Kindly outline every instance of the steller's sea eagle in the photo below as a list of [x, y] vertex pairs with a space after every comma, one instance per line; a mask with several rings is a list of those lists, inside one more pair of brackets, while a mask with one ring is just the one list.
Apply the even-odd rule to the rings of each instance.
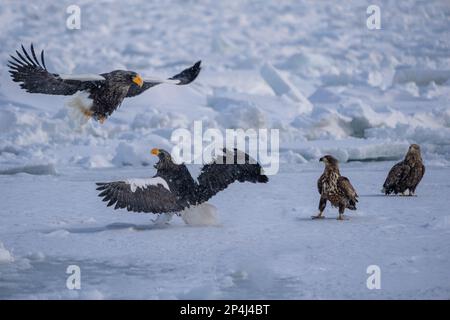
[[[152, 179], [131, 179], [113, 182], [97, 183], [99, 195], [110, 206], [115, 205], [114, 209], [125, 208], [129, 211], [151, 213], [178, 213], [191, 206], [196, 206], [205, 202], [232, 183], [236, 181], [258, 183], [268, 183], [268, 177], [263, 174], [261, 166], [247, 154], [236, 149], [232, 151], [223, 148], [224, 154], [214, 159], [211, 163], [204, 165], [196, 182], [184, 164], [178, 164], [174, 163], [171, 156], [167, 151], [160, 149], [152, 149], [151, 153], [159, 158], [154, 167], [158, 170]], [[234, 159], [232, 163], [226, 162], [227, 159]]]
[[311, 217], [314, 219], [323, 218], [323, 212], [326, 206], [328, 200], [334, 207], [338, 207], [339, 211], [339, 215], [338, 220], [343, 220], [343, 216], [345, 209], [356, 210], [356, 204], [358, 195], [350, 182], [348, 178], [341, 176], [338, 165], [338, 160], [330, 155], [326, 155], [318, 160], [324, 162], [325, 166], [324, 172], [318, 180], [317, 183], [318, 191], [320, 195], [319, 210], [318, 215]]
[[399, 193], [403, 195], [409, 189], [409, 196], [414, 195], [417, 186], [423, 177], [425, 172], [425, 167], [422, 160], [420, 146], [416, 144], [412, 144], [409, 148], [404, 160], [394, 165], [389, 172], [383, 186], [382, 192], [388, 195], [392, 193], [397, 194]]
[[44, 50], [40, 55], [40, 62], [31, 43], [31, 53], [28, 53], [22, 45], [22, 53], [16, 50], [17, 57], [11, 55], [11, 60], [8, 61], [9, 72], [14, 82], [20, 83], [20, 87], [31, 93], [37, 93], [53, 95], [73, 95], [77, 93], [84, 94], [85, 99], [77, 99], [74, 105], [87, 119], [92, 118], [102, 123], [118, 108], [126, 97], [132, 97], [140, 94], [146, 90], [161, 83], [166, 83], [178, 85], [185, 85], [190, 83], [195, 80], [201, 69], [200, 65], [201, 61], [196, 62], [193, 66], [168, 79], [150, 79], [143, 78], [134, 71], [117, 70], [107, 73], [98, 74], [70, 75], [57, 74], [48, 72], [44, 60]]

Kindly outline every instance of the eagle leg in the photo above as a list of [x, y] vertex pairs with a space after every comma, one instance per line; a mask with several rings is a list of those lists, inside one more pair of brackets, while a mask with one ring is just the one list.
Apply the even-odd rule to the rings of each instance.
[[339, 208], [339, 215], [337, 219], [338, 220], [342, 221], [343, 219], [344, 221], [344, 215], [345, 207], [342, 205], [340, 205]]
[[326, 199], [326, 198], [321, 197], [319, 204], [319, 211], [318, 215], [314, 216], [312, 216], [312, 219], [324, 219], [323, 212], [325, 209], [327, 200]]
[[93, 116], [93, 112], [91, 110], [87, 109], [82, 109], [81, 111], [85, 117], [90, 118]]
[[99, 124], [103, 124], [105, 122], [106, 118], [105, 116], [99, 116], [98, 121], [101, 123]]

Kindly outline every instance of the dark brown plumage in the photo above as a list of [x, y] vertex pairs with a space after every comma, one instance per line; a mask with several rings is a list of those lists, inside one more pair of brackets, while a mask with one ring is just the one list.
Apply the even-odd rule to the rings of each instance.
[[416, 144], [412, 144], [409, 148], [404, 160], [398, 163], [391, 168], [381, 190], [387, 195], [392, 193], [405, 195], [403, 194], [409, 189], [409, 196], [414, 195], [417, 187], [424, 175], [425, 171], [425, 167], [422, 160], [420, 146]]
[[318, 160], [324, 162], [325, 166], [324, 172], [318, 180], [317, 185], [319, 194], [321, 195], [319, 205], [319, 214], [312, 218], [323, 218], [323, 212], [326, 206], [328, 200], [334, 207], [338, 207], [339, 211], [339, 215], [338, 220], [343, 220], [343, 216], [345, 209], [356, 210], [356, 204], [358, 196], [349, 179], [340, 175], [337, 159], [329, 155], [327, 155]]

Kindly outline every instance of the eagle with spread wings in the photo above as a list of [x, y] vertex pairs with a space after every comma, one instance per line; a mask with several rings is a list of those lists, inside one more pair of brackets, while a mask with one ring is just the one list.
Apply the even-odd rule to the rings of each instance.
[[329, 154], [319, 159], [319, 161], [324, 162], [325, 166], [324, 172], [318, 180], [317, 184], [319, 195], [320, 193], [319, 211], [318, 215], [311, 217], [314, 219], [323, 218], [323, 212], [325, 209], [327, 201], [331, 202], [331, 205], [339, 208], [339, 215], [338, 220], [343, 220], [343, 217], [345, 209], [356, 210], [356, 206], [358, 195], [347, 177], [341, 176], [338, 165], [338, 160]]
[[22, 52], [16, 50], [16, 56], [11, 55], [11, 60], [8, 61], [9, 72], [14, 82], [18, 82], [21, 88], [31, 93], [68, 96], [78, 94], [84, 94], [85, 99], [76, 99], [71, 105], [75, 107], [88, 119], [92, 118], [102, 123], [119, 107], [125, 98], [138, 95], [150, 88], [163, 83], [178, 85], [186, 85], [195, 80], [201, 69], [201, 61], [168, 79], [144, 78], [134, 71], [116, 70], [108, 73], [96, 74], [67, 75], [48, 72], [46, 68], [43, 49], [38, 57], [32, 43], [29, 53], [21, 46]]
[[231, 184], [235, 182], [268, 183], [268, 177], [264, 175], [261, 166], [247, 154], [236, 149], [232, 150], [223, 149], [223, 154], [215, 158], [211, 163], [204, 165], [196, 182], [192, 177], [185, 164], [175, 164], [169, 152], [155, 148], [150, 152], [159, 158], [155, 166], [157, 170], [156, 175], [149, 179], [130, 179], [121, 181], [97, 183], [97, 190], [100, 191], [99, 196], [106, 202], [108, 207], [115, 205], [114, 209], [122, 208], [132, 212], [159, 213], [178, 213], [191, 206], [201, 205], [219, 192], [225, 189]]
[[407, 189], [409, 197], [415, 194], [415, 190], [425, 174], [425, 167], [422, 160], [420, 146], [416, 144], [412, 144], [409, 148], [404, 160], [394, 165], [389, 172], [383, 186], [382, 192], [386, 195], [392, 194], [391, 193], [404, 195]]

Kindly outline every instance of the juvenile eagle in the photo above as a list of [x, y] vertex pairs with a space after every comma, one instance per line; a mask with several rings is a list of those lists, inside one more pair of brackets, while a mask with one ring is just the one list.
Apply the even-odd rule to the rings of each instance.
[[387, 195], [392, 193], [396, 194], [400, 193], [403, 195], [408, 188], [410, 196], [414, 195], [416, 187], [420, 182], [425, 172], [425, 168], [421, 156], [420, 146], [416, 144], [412, 144], [409, 148], [404, 160], [398, 163], [391, 168], [381, 190]]
[[57, 74], [48, 72], [44, 60], [44, 50], [40, 55], [40, 62], [31, 43], [31, 54], [28, 53], [22, 45], [22, 53], [16, 50], [17, 57], [11, 55], [11, 60], [8, 61], [9, 72], [14, 82], [20, 83], [20, 87], [28, 92], [55, 95], [65, 95], [84, 94], [87, 99], [77, 99], [75, 105], [87, 119], [92, 118], [102, 123], [118, 108], [126, 97], [132, 97], [140, 94], [146, 90], [161, 83], [166, 83], [178, 85], [185, 85], [190, 83], [195, 80], [201, 69], [200, 65], [201, 61], [196, 62], [193, 66], [168, 79], [143, 79], [140, 75], [133, 71], [117, 70], [107, 73], [98, 74], [70, 75]]
[[[97, 183], [100, 197], [106, 202], [108, 207], [115, 204], [114, 209], [125, 208], [129, 211], [152, 213], [178, 213], [185, 209], [205, 202], [232, 183], [236, 181], [258, 183], [268, 183], [268, 177], [262, 173], [262, 167], [246, 154], [235, 149], [231, 151], [224, 149], [224, 154], [203, 167], [196, 181], [192, 178], [185, 164], [177, 164], [172, 161], [172, 157], [167, 151], [160, 149], [152, 149], [151, 154], [158, 156], [159, 160], [155, 165], [157, 171], [154, 177], [149, 179], [132, 179], [121, 181], [102, 183]], [[225, 159], [234, 159], [233, 164], [227, 163]]]
[[343, 216], [345, 209], [356, 210], [356, 204], [358, 195], [350, 182], [348, 178], [341, 176], [338, 166], [338, 161], [330, 155], [326, 155], [318, 160], [324, 162], [325, 166], [324, 172], [318, 180], [317, 184], [319, 193], [321, 195], [319, 205], [319, 215], [311, 217], [314, 219], [319, 218], [323, 218], [323, 212], [326, 206], [328, 200], [335, 207], [339, 207], [339, 215], [338, 220], [343, 220]]

